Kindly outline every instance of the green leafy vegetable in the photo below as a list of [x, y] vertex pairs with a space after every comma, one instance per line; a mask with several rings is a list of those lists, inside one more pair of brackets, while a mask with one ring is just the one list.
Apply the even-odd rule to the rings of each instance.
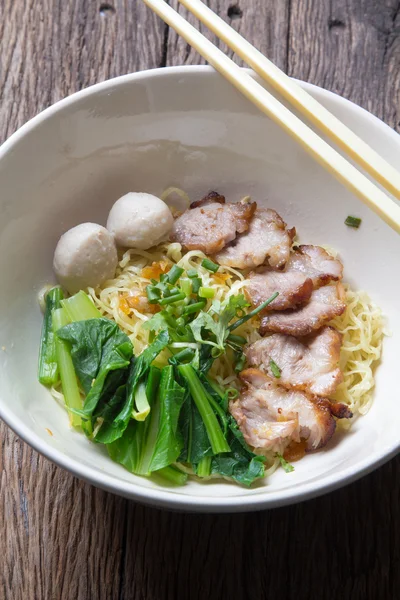
[[[107, 378], [113, 371], [119, 371], [128, 369], [133, 352], [133, 347], [128, 337], [121, 330], [117, 324], [105, 318], [73, 322], [57, 331], [57, 336], [62, 340], [71, 343], [71, 356], [77, 376], [87, 396], [84, 403], [83, 414], [90, 417], [100, 401]], [[115, 379], [115, 383], [121, 384], [120, 372]]]
[[[70, 351], [68, 344], [61, 339], [55, 334], [68, 323], [68, 318], [63, 308], [53, 309], [52, 318], [52, 324], [55, 335], [54, 339], [55, 343], [56, 357], [60, 375], [62, 389], [66, 405], [68, 409], [78, 410], [82, 410], [82, 401]], [[71, 425], [78, 428], [82, 423], [80, 417], [73, 412], [69, 411]]]
[[175, 462], [179, 455], [183, 445], [182, 437], [178, 431], [178, 423], [180, 411], [183, 404], [185, 391], [175, 380], [172, 366], [165, 366], [162, 371], [158, 395], [159, 395], [160, 413], [159, 427], [153, 455], [150, 465], [150, 471], [156, 471]]
[[287, 473], [293, 472], [294, 471], [294, 467], [288, 462], [287, 462], [281, 454], [277, 453], [276, 455], [279, 459], [280, 463], [282, 467], [285, 471]]
[[184, 485], [187, 481], [188, 475], [180, 470], [171, 466], [169, 466], [159, 470], [155, 473], [156, 477], [160, 477], [161, 479], [165, 479], [168, 483], [172, 483], [180, 486]]
[[211, 446], [204, 423], [198, 410], [189, 393], [185, 394], [185, 401], [182, 407], [179, 424], [179, 429], [183, 437], [184, 444], [180, 455], [178, 459], [181, 462], [186, 462], [196, 464], [200, 463], [205, 456], [210, 456], [213, 454]]
[[53, 329], [53, 318], [52, 314], [54, 310], [60, 308], [60, 302], [64, 296], [60, 287], [54, 287], [46, 294], [46, 305], [42, 329], [39, 354], [38, 375], [39, 382], [47, 386], [51, 386], [59, 380], [59, 372], [56, 353], [56, 341]]
[[196, 405], [204, 423], [211, 445], [212, 449], [215, 454], [222, 452], [229, 452], [230, 448], [224, 436], [214, 412], [209, 400], [209, 397], [205, 389], [192, 366], [188, 364], [178, 366], [179, 372], [184, 379], [189, 388], [192, 397]]
[[126, 424], [130, 417], [134, 408], [134, 402], [137, 388], [142, 377], [144, 377], [150, 368], [151, 363], [155, 360], [160, 353], [167, 345], [169, 341], [169, 336], [167, 331], [162, 331], [156, 338], [151, 345], [146, 348], [138, 358], [134, 359], [131, 363], [127, 385], [127, 389], [126, 400], [120, 412], [115, 419], [115, 424]]
[[231, 452], [227, 454], [222, 454], [212, 457], [211, 473], [231, 478], [243, 485], [250, 486], [255, 480], [264, 476], [265, 468], [264, 463], [266, 458], [254, 454], [247, 445], [239, 429], [235, 420], [230, 415], [229, 420], [230, 435], [228, 439], [231, 448]]
[[196, 474], [200, 477], [202, 478], [210, 476], [211, 472], [211, 467], [212, 457], [208, 456], [202, 459], [197, 466], [196, 470]]
[[101, 313], [95, 306], [93, 302], [85, 292], [81, 291], [71, 297], [61, 301], [61, 305], [65, 310], [70, 321], [74, 322], [96, 318], [101, 318]]
[[[184, 399], [184, 390], [175, 380], [173, 374], [173, 367], [167, 366], [162, 369], [157, 399], [152, 402], [152, 407], [149, 418], [141, 422], [131, 420], [120, 438], [107, 443], [108, 452], [113, 460], [119, 462], [132, 472], [141, 475], [148, 475], [152, 472], [161, 470], [175, 462], [180, 454], [183, 444], [183, 440], [178, 428], [179, 416]], [[102, 426], [99, 433], [103, 430]]]

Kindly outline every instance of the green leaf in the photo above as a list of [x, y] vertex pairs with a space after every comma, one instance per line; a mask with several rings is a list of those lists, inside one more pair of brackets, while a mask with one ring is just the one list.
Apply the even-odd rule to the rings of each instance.
[[105, 318], [96, 318], [83, 321], [79, 321], [69, 324], [57, 331], [57, 337], [71, 344], [71, 355], [75, 371], [84, 391], [87, 395], [84, 404], [83, 415], [91, 416], [101, 398], [107, 377], [112, 371], [126, 370], [129, 365], [133, 352], [132, 344], [126, 334], [121, 331], [117, 324]]
[[153, 315], [149, 320], [144, 322], [142, 326], [143, 329], [157, 332], [163, 330], [168, 330], [173, 324], [172, 320], [166, 311], [162, 311]]
[[156, 338], [152, 344], [137, 358], [132, 360], [126, 387], [126, 396], [118, 414], [116, 415], [111, 429], [114, 436], [110, 436], [107, 443], [113, 441], [122, 435], [126, 428], [131, 417], [134, 406], [135, 394], [140, 381], [147, 373], [150, 368], [151, 364], [163, 349], [165, 348], [169, 341], [169, 336], [167, 331], [162, 331]]
[[162, 371], [159, 390], [160, 416], [158, 434], [152, 459], [150, 463], [150, 471], [156, 471], [173, 463], [177, 460], [183, 445], [183, 441], [178, 429], [178, 423], [180, 411], [184, 401], [185, 391], [175, 380], [174, 375], [174, 371], [172, 366], [165, 366]]
[[228, 441], [231, 448], [231, 452], [218, 455], [213, 457], [212, 461], [211, 472], [226, 477], [230, 477], [239, 483], [248, 487], [257, 479], [264, 477], [265, 467], [265, 457], [256, 455], [251, 450], [246, 443], [233, 417], [229, 416], [229, 422], [230, 434], [228, 437]]

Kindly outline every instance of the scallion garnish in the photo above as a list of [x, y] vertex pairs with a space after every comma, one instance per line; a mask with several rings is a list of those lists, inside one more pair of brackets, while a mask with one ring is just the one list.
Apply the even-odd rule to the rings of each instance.
[[148, 285], [146, 288], [146, 292], [149, 303], [152, 304], [158, 303], [161, 297], [161, 290], [153, 285]]
[[192, 279], [192, 292], [196, 294], [197, 293], [198, 293], [202, 285], [202, 281], [201, 278], [197, 277], [193, 278]]
[[215, 273], [218, 271], [219, 267], [220, 266], [209, 259], [207, 258], [202, 260], [201, 266], [208, 270], [209, 271]]
[[361, 218], [355, 217], [350, 215], [346, 218], [345, 223], [348, 227], [359, 228], [360, 225], [362, 221]]
[[199, 297], [204, 298], [210, 299], [214, 297], [215, 293], [215, 291], [213, 288], [201, 287], [200, 286], [198, 293]]
[[271, 297], [261, 304], [255, 309], [246, 315], [229, 326], [229, 332], [234, 330], [255, 316], [260, 312], [274, 300], [279, 294], [279, 292], [275, 292]]
[[194, 278], [198, 276], [198, 271], [196, 269], [192, 268], [193, 269], [189, 269], [186, 273], [189, 278]]
[[269, 365], [271, 370], [271, 371], [275, 378], [280, 378], [281, 376], [281, 370], [279, 367], [271, 357]]
[[196, 313], [204, 308], [206, 304], [206, 301], [200, 301], [202, 302], [198, 302], [191, 304], [190, 304], [184, 308], [183, 313], [185, 315]]
[[186, 296], [190, 296], [192, 293], [192, 281], [189, 279], [182, 279], [180, 282], [180, 287], [182, 291], [182, 292], [186, 294]]
[[184, 272], [184, 269], [175, 265], [173, 265], [167, 276], [167, 281], [172, 285], [176, 283]]
[[158, 301], [159, 304], [163, 306], [175, 303], [185, 299], [186, 295], [182, 292], [181, 293], [177, 293]]

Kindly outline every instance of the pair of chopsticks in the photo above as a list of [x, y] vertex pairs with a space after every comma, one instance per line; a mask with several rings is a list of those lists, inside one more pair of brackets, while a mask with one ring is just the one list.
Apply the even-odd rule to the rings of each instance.
[[[236, 64], [163, 0], [144, 0], [144, 2], [195, 49], [218, 71], [262, 111], [278, 124], [314, 157], [320, 163], [396, 231], [400, 234], [400, 207], [373, 182], [304, 123], [244, 70]], [[335, 143], [357, 164], [396, 198], [400, 199], [400, 173], [323, 106], [256, 49], [200, 0], [178, 0], [185, 7], [222, 40], [259, 75], [321, 131], [331, 141]]]

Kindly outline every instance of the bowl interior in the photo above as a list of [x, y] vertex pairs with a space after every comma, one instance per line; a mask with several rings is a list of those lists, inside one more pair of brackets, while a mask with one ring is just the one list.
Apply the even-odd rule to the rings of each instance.
[[[14, 430], [48, 457], [94, 483], [122, 494], [160, 504], [206, 509], [235, 510], [281, 504], [324, 491], [369, 469], [397, 451], [400, 410], [397, 388], [398, 358], [400, 354], [400, 284], [395, 265], [400, 249], [400, 237], [396, 234], [302, 150], [298, 145], [209, 68], [200, 67], [163, 70], [127, 76], [95, 86], [56, 105], [24, 127], [0, 151], [0, 279], [0, 413]], [[103, 449], [69, 428], [66, 413], [36, 381], [37, 357], [42, 317], [37, 304], [37, 293], [43, 285], [53, 281], [52, 264], [53, 252], [59, 236], [70, 227], [86, 220], [104, 224], [110, 207], [118, 197], [129, 191], [145, 191], [158, 195], [169, 185], [180, 186], [194, 199], [215, 188], [233, 201], [249, 193], [257, 202], [275, 208], [290, 226], [295, 225], [302, 243], [326, 244], [337, 249], [345, 264], [345, 278], [353, 287], [367, 290], [374, 301], [384, 309], [392, 335], [385, 340], [383, 361], [378, 370], [375, 400], [369, 414], [357, 421], [349, 433], [335, 437], [326, 449], [301, 461], [290, 476], [281, 470], [249, 491], [222, 481], [203, 484], [191, 482], [182, 489], [163, 488], [150, 481], [132, 475], [109, 459]], [[398, 168], [400, 164], [400, 138], [376, 118], [352, 104], [328, 92], [304, 84], [306, 89]], [[346, 227], [343, 222], [349, 213], [363, 218], [359, 231]]]

